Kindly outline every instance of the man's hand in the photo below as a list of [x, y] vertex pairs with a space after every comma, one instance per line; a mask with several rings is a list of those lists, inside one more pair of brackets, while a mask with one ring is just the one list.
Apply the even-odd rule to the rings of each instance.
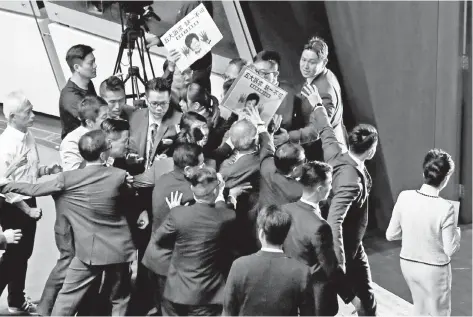
[[318, 104], [322, 104], [322, 98], [321, 98], [317, 88], [315, 85], [305, 85], [302, 90], [301, 93], [309, 102], [314, 109]]
[[159, 46], [161, 42], [161, 41], [158, 36], [154, 35], [152, 35], [148, 37], [147, 36], [145, 40], [147, 44], [146, 47], [148, 49], [155, 45]]
[[229, 196], [236, 198], [242, 194], [248, 192], [248, 190], [252, 189], [252, 187], [250, 183], [248, 182], [241, 184], [230, 189], [229, 192]]
[[139, 229], [144, 229], [148, 226], [149, 222], [149, 218], [148, 213], [145, 209], [139, 216], [137, 220], [137, 224]]
[[287, 131], [283, 128], [280, 128], [279, 131], [280, 133], [274, 136], [274, 143], [275, 147], [277, 147], [289, 141], [289, 135]]
[[33, 207], [31, 208], [30, 209], [28, 213], [27, 213], [29, 217], [36, 220], [40, 220], [42, 216], [42, 212], [41, 208]]
[[268, 128], [268, 132], [272, 134], [273, 134], [279, 130], [282, 122], [282, 115], [275, 114], [269, 124]]
[[256, 107], [247, 107], [243, 109], [243, 115], [251, 122], [256, 126], [265, 124], [263, 120], [261, 118], [259, 112]]
[[127, 186], [130, 188], [131, 188], [134, 182], [134, 177], [127, 172], [126, 173], [126, 178], [125, 178]]
[[[171, 209], [180, 206], [183, 194], [177, 191], [173, 193], [172, 192], [169, 200], [167, 197], [165, 199], [167, 204], [170, 210]], [[186, 203], [185, 206], [188, 206], [189, 203]]]
[[181, 53], [177, 50], [172, 50], [170, 51], [169, 51], [167, 59], [168, 61], [168, 69], [170, 72], [174, 72], [176, 64], [181, 57]]
[[8, 244], [18, 244], [22, 236], [21, 230], [19, 229], [8, 229], [3, 232], [3, 233]]
[[138, 154], [134, 153], [128, 153], [125, 159], [127, 164], [131, 165], [132, 164], [141, 164], [144, 160], [144, 158], [139, 156]]
[[46, 173], [49, 175], [57, 174], [63, 171], [62, 167], [58, 164], [56, 163], [54, 163], [46, 167]]

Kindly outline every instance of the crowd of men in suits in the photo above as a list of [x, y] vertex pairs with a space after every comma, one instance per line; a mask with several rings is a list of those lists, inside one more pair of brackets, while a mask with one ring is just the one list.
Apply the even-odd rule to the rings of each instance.
[[[3, 109], [9, 125], [0, 138], [0, 189], [2, 193], [0, 221], [4, 230], [0, 237], [0, 246], [7, 249], [0, 261], [0, 290], [8, 289], [9, 310], [50, 316], [89, 315], [302, 315], [334, 316], [338, 311], [338, 295], [347, 303], [353, 303], [359, 314], [375, 316], [376, 306], [368, 261], [362, 242], [368, 221], [368, 199], [372, 180], [363, 163], [376, 153], [378, 134], [373, 126], [362, 124], [347, 133], [343, 124], [343, 109], [340, 86], [334, 74], [327, 68], [328, 48], [323, 39], [315, 37], [310, 39], [301, 52], [300, 69], [305, 81], [300, 85], [278, 80], [282, 57], [274, 50], [257, 53], [249, 68], [289, 92], [268, 126], [262, 121], [257, 108], [249, 107], [242, 114], [221, 118], [218, 101], [211, 93], [210, 74], [212, 59], [210, 52], [184, 71], [175, 68], [176, 54], [170, 54], [163, 68], [164, 74], [147, 82], [143, 108], [126, 104], [125, 86], [119, 77], [111, 76], [101, 83], [98, 97], [92, 81], [97, 67], [92, 47], [81, 44], [71, 47], [65, 57], [73, 75], [61, 92], [59, 103], [63, 139], [60, 147], [61, 165], [41, 166], [34, 138], [28, 128], [33, 124], [32, 105], [21, 92], [13, 92], [7, 97]], [[55, 239], [60, 256], [47, 281], [37, 307], [25, 294], [25, 280], [28, 260], [33, 250], [36, 223], [43, 213], [36, 205], [35, 197], [52, 195], [56, 208]], [[225, 73], [225, 93], [247, 62], [237, 57], [230, 62]], [[57, 173], [52, 180], [37, 183], [38, 177]], [[131, 264], [138, 261], [137, 273], [132, 277]]]

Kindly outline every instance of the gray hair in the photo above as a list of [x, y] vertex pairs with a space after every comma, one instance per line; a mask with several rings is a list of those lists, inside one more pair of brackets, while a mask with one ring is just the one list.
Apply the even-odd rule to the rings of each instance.
[[248, 119], [240, 120], [233, 124], [229, 132], [231, 141], [233, 144], [236, 150], [249, 150], [254, 144], [254, 140], [257, 133], [257, 129]]
[[3, 105], [3, 111], [5, 118], [9, 121], [12, 114], [14, 114], [20, 111], [26, 106], [30, 103], [28, 99], [25, 94], [21, 91], [13, 91], [7, 95]]

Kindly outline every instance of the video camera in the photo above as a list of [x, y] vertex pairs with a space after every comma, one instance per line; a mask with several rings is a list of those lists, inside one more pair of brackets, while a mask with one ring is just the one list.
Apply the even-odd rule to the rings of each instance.
[[126, 27], [135, 30], [139, 30], [142, 26], [148, 33], [149, 29], [145, 22], [151, 18], [161, 21], [160, 17], [155, 13], [152, 7], [153, 1], [117, 1], [124, 12], [129, 15], [126, 23]]

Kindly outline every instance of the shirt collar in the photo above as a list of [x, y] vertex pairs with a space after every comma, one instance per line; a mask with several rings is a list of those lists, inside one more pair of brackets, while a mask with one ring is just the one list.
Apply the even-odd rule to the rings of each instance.
[[10, 125], [7, 125], [5, 132], [8, 133], [9, 137], [19, 141], [24, 141], [29, 131], [27, 128], [26, 133], [24, 133], [18, 130]]
[[149, 116], [149, 120], [148, 125], [150, 128], [152, 124], [157, 124], [159, 126], [161, 124], [162, 120], [156, 120], [150, 113]]
[[419, 192], [426, 195], [431, 196], [439, 196], [439, 192], [438, 188], [436, 188], [432, 186], [427, 184], [423, 184], [420, 189]]
[[301, 197], [300, 200], [302, 202], [309, 205], [318, 211], [319, 209], [319, 208], [318, 204], [311, 202]]
[[96, 163], [91, 163], [87, 162], [86, 165], [87, 166], [101, 166], [99, 165], [103, 166], [104, 164], [105, 163], [100, 163], [94, 162]]
[[276, 253], [284, 253], [283, 250], [275, 248], [266, 247], [262, 247], [261, 250], [262, 251]]
[[358, 167], [362, 170], [364, 170], [364, 163], [355, 156], [350, 152], [348, 150], [348, 155], [354, 160]]

